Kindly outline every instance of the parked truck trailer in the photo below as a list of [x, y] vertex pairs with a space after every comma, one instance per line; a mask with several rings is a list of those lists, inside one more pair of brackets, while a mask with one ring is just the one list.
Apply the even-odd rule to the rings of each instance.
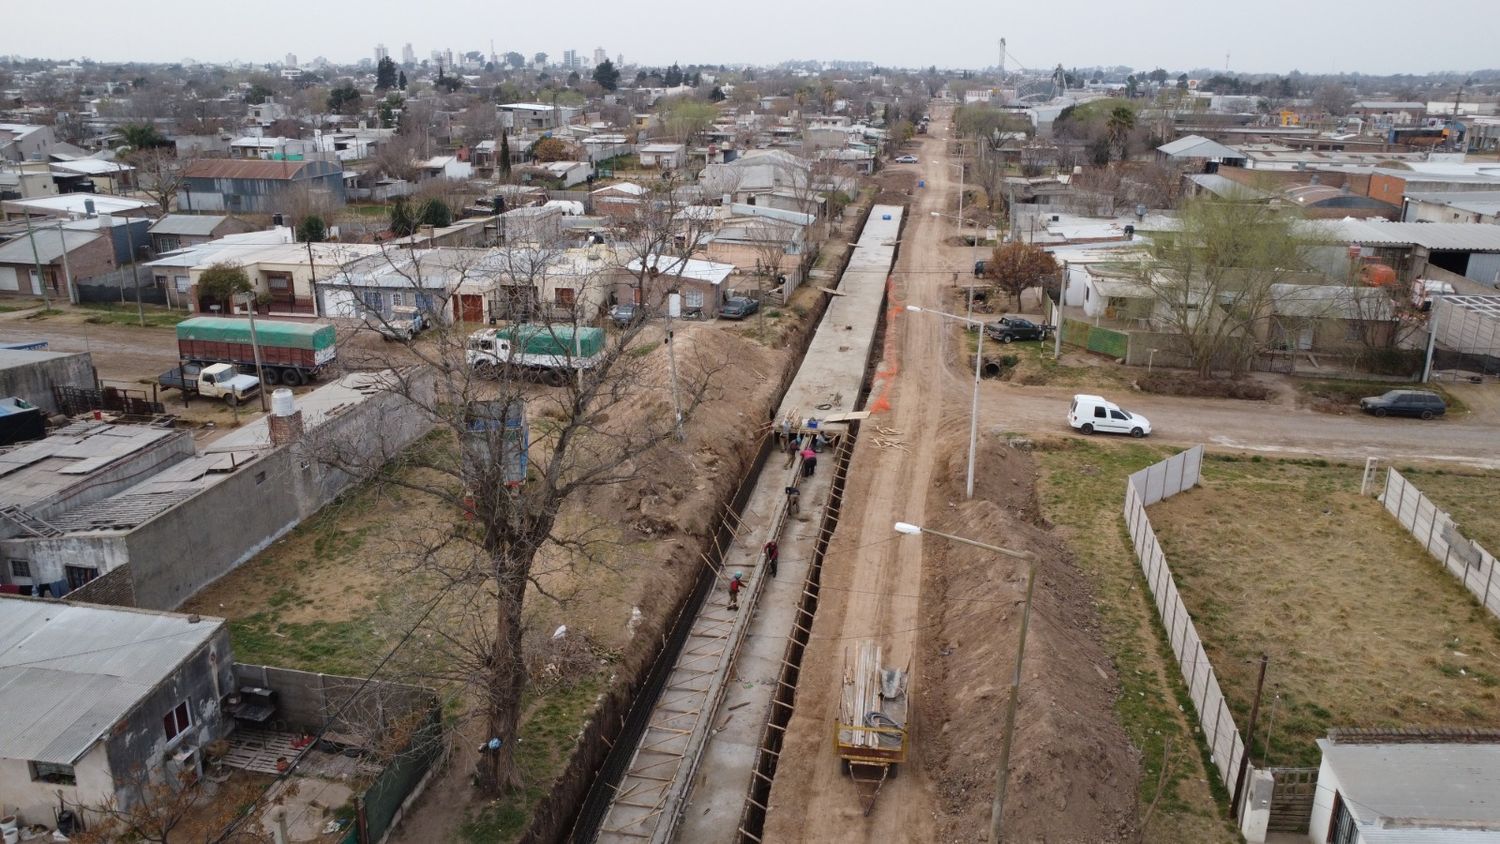
[[481, 372], [505, 369], [522, 370], [535, 375], [548, 384], [557, 385], [564, 383], [568, 373], [593, 368], [603, 355], [605, 336], [602, 328], [523, 323], [499, 328], [480, 329], [470, 335], [466, 354], [467, 364]]
[[[271, 320], [255, 320], [255, 335], [267, 387], [280, 384], [299, 386], [316, 378], [336, 360], [336, 341], [334, 325], [326, 323], [307, 323]], [[183, 362], [204, 365], [215, 363], [230, 363], [246, 374], [256, 374], [256, 362], [252, 343], [249, 319], [226, 317], [197, 317], [182, 321], [177, 326], [179, 357]]]

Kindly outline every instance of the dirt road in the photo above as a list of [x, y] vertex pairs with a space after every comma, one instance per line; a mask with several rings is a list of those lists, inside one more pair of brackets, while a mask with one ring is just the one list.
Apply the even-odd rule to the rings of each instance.
[[[1373, 457], [1465, 464], [1493, 468], [1500, 467], [1495, 445], [1500, 439], [1500, 417], [1483, 401], [1490, 396], [1457, 391], [1472, 410], [1462, 416], [1428, 422], [1396, 418], [1378, 419], [1358, 414], [1332, 415], [1296, 407], [1293, 403], [1171, 397], [1133, 392], [1107, 392], [1108, 397], [1149, 418], [1154, 426], [1151, 440], [1186, 446], [1202, 443], [1212, 449], [1292, 456], [1303, 455], [1350, 461]], [[1083, 389], [1027, 386], [986, 381], [981, 390], [981, 426], [987, 430], [1034, 434], [1067, 433], [1066, 415], [1071, 395]], [[1495, 393], [1493, 385], [1472, 389]]]
[[835, 715], [846, 650], [859, 638], [876, 638], [884, 645], [887, 665], [906, 666], [916, 664], [923, 560], [921, 542], [897, 542], [891, 525], [898, 520], [922, 524], [944, 407], [952, 407], [962, 389], [944, 364], [948, 333], [939, 318], [902, 312], [904, 304], [941, 308], [941, 295], [933, 275], [916, 275], [904, 282], [903, 268], [939, 266], [945, 261], [940, 245], [945, 220], [930, 215], [954, 194], [941, 138], [927, 135], [916, 152], [928, 187], [917, 192], [907, 214], [897, 265], [885, 348], [877, 372], [892, 379], [888, 410], [866, 424], [900, 431], [907, 448], [880, 448], [874, 436], [862, 437], [857, 445], [842, 518], [827, 555], [822, 582], [826, 585], [801, 673], [799, 695], [771, 798], [765, 841], [933, 841], [935, 792], [915, 757], [898, 778], [887, 783], [871, 816], [863, 818], [853, 785], [842, 775], [829, 747], [830, 718]]
[[25, 319], [25, 312], [0, 314], [0, 341], [49, 341], [49, 351], [68, 352], [89, 352], [100, 378], [117, 386], [134, 385], [143, 378], [154, 380], [157, 375], [177, 363], [175, 334], [171, 328], [143, 328], [132, 326], [101, 325], [85, 323], [88, 312], [69, 308], [65, 313], [43, 319]]

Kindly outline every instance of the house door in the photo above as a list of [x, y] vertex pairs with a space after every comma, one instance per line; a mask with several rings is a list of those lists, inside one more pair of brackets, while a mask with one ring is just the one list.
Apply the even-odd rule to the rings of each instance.
[[1313, 348], [1314, 332], [1314, 327], [1310, 325], [1305, 325], [1298, 329], [1296, 340], [1297, 349], [1300, 351], [1308, 351]]
[[268, 275], [267, 279], [271, 300], [272, 307], [281, 306], [278, 310], [290, 310], [295, 301], [295, 295], [291, 277], [287, 275]]
[[454, 299], [455, 315], [459, 322], [470, 323], [484, 322], [482, 296], [475, 294], [457, 294]]

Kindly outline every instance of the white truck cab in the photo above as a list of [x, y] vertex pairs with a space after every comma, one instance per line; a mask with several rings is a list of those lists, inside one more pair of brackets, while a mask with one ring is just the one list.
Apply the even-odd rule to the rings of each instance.
[[1151, 433], [1151, 423], [1146, 417], [1132, 413], [1098, 395], [1078, 394], [1073, 397], [1068, 414], [1069, 426], [1084, 433], [1124, 433], [1136, 437], [1143, 437]]

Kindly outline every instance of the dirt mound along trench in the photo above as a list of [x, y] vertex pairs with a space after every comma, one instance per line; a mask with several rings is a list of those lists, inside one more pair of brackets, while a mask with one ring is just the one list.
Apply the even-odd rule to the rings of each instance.
[[[1080, 842], [1135, 841], [1139, 758], [1116, 718], [1113, 707], [1118, 688], [1114, 667], [1103, 648], [1089, 590], [1066, 549], [1041, 520], [1035, 496], [1036, 467], [1031, 457], [995, 436], [981, 440], [974, 499], [964, 500], [965, 446], [956, 442], [929, 495], [928, 513], [939, 513], [937, 529], [1037, 555], [1038, 572], [1023, 671], [1004, 823], [1007, 838], [1017, 841]], [[921, 757], [940, 795], [939, 841], [977, 841], [986, 836], [1024, 597], [1027, 563], [933, 538], [924, 551], [932, 556], [924, 589], [923, 617], [932, 620], [920, 643], [921, 691], [917, 699], [925, 746]]]

